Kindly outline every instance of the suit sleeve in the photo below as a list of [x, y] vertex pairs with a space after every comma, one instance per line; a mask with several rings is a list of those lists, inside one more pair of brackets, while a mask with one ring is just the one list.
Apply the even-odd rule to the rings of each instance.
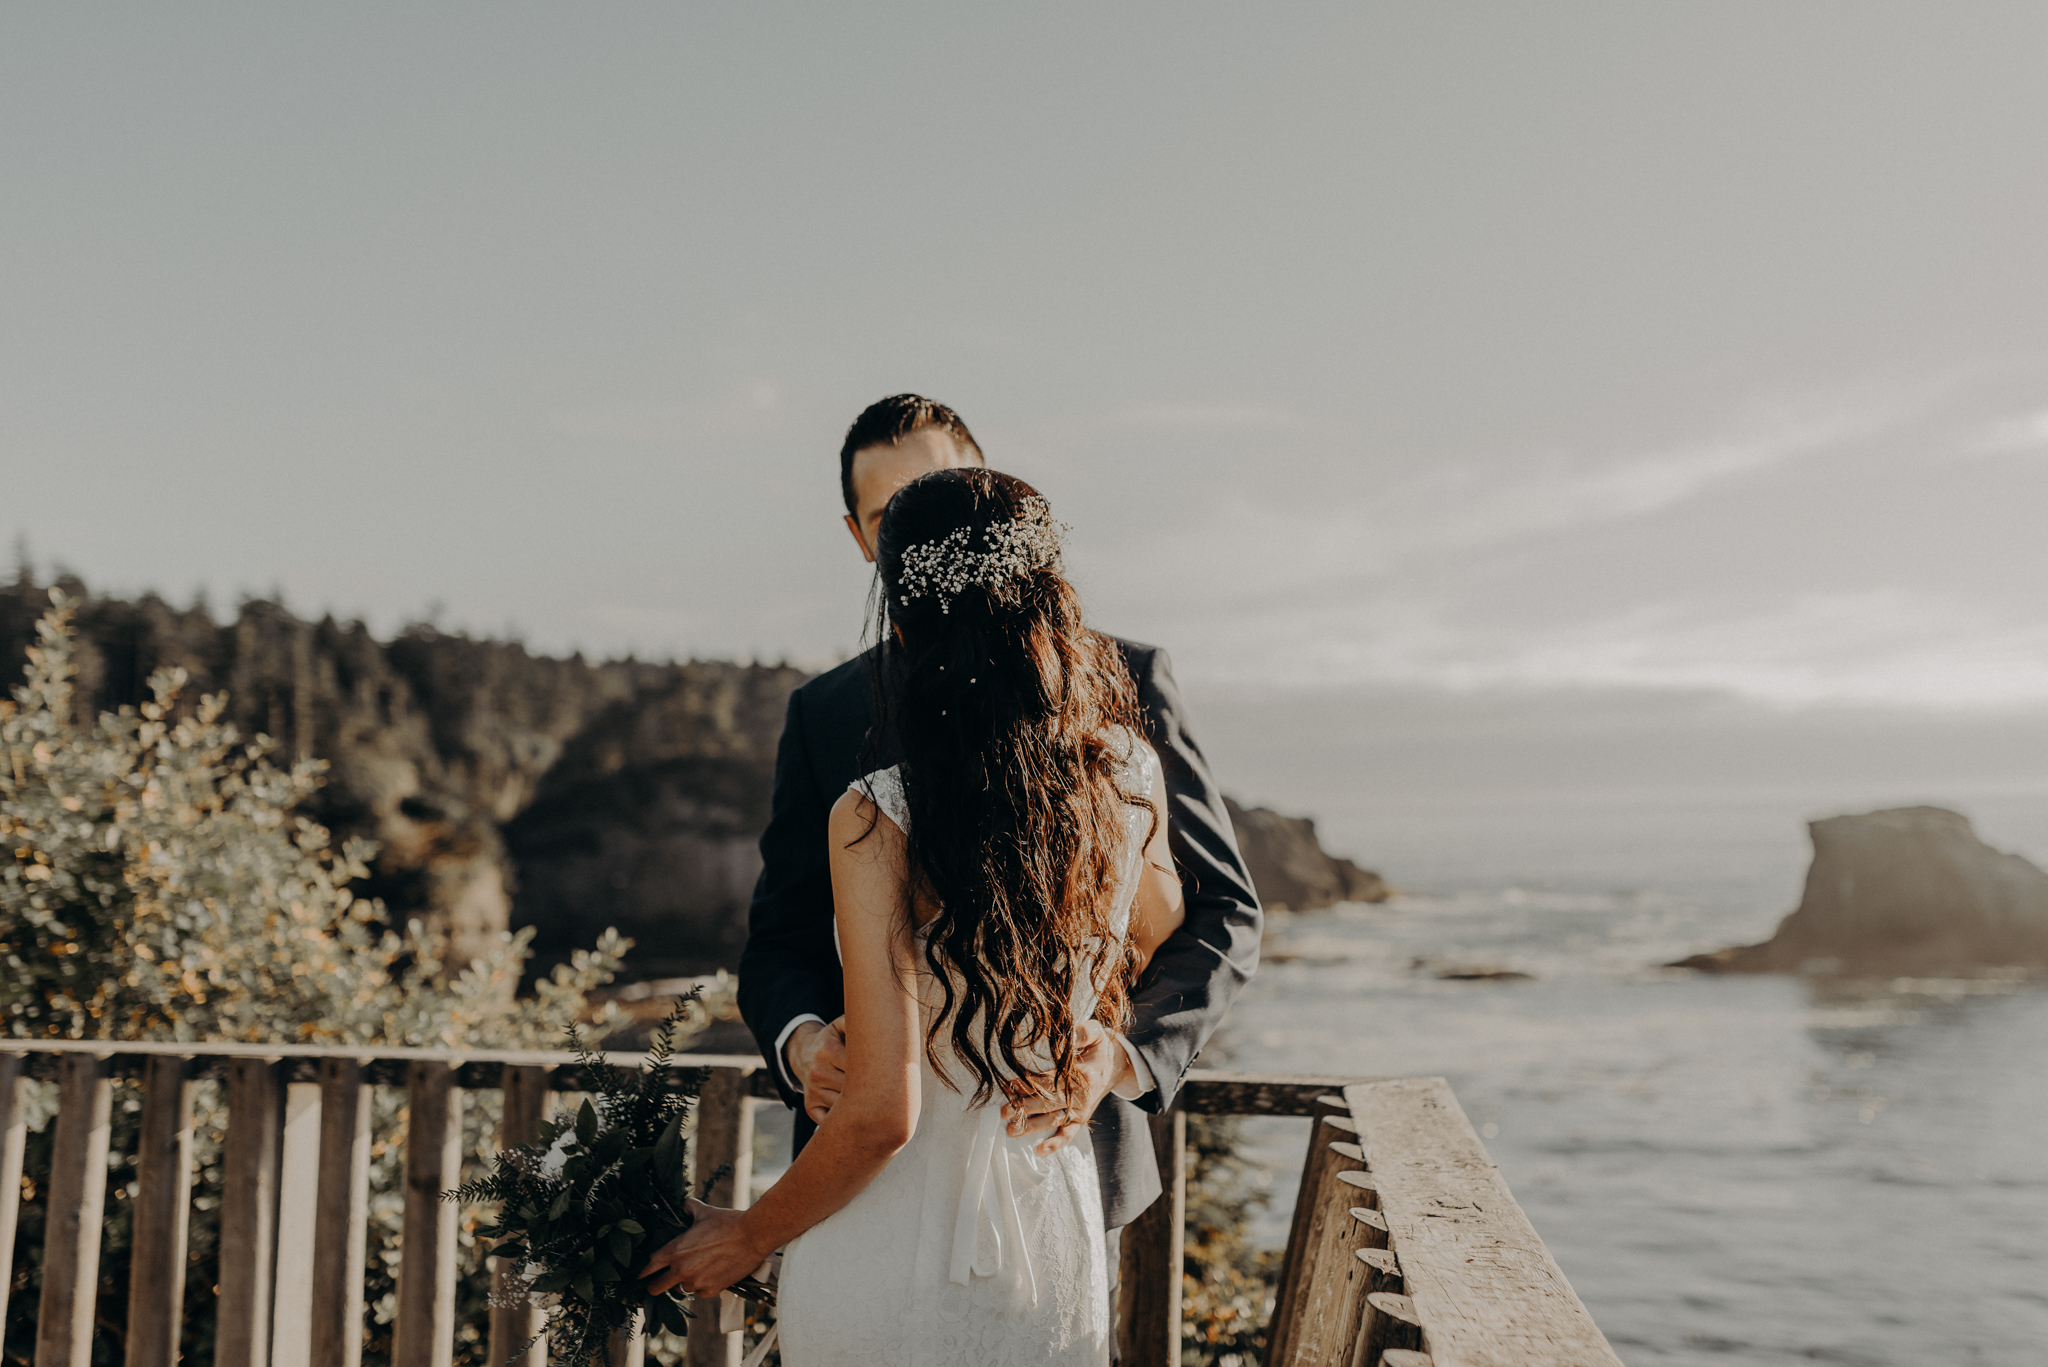
[[1133, 1020], [1127, 1036], [1152, 1073], [1157, 1086], [1137, 1099], [1140, 1108], [1157, 1114], [1171, 1105], [1186, 1073], [1258, 965], [1263, 924], [1262, 912], [1223, 801], [1203, 756], [1190, 733], [1166, 652], [1156, 649], [1132, 663], [1150, 739], [1160, 757], [1168, 796], [1169, 845], [1181, 877], [1185, 902], [1185, 923], [1156, 951], [1132, 998]]
[[827, 832], [831, 801], [818, 791], [805, 741], [802, 690], [792, 694], [777, 754], [769, 824], [760, 841], [763, 866], [750, 905], [748, 938], [739, 963], [738, 1005], [787, 1103], [797, 1108], [802, 1097], [792, 1093], [774, 1054], [776, 1042], [790, 1022], [809, 1013], [829, 1022], [843, 1013], [843, 984], [835, 950]]

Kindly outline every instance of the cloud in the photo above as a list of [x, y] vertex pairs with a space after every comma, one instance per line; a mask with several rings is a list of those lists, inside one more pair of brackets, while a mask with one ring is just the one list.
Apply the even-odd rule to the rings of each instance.
[[[1241, 684], [1376, 683], [1455, 688], [1561, 686], [1716, 690], [1781, 705], [1833, 702], [1966, 706], [2048, 701], [2048, 618], [2025, 590], [2048, 565], [2010, 529], [2013, 485], [1943, 482], [1938, 469], [1961, 433], [1982, 430], [1982, 420], [1935, 406], [1939, 393], [1903, 391], [1898, 398], [1787, 414], [1723, 436], [1608, 460], [1546, 456], [1423, 469], [1381, 488], [1295, 482], [1294, 467], [1251, 470], [1192, 505], [1193, 518], [1086, 552], [1096, 594], [1124, 628], [1168, 643], [1192, 676]], [[2048, 414], [1998, 430], [2048, 443]]]
[[[1375, 485], [1373, 474], [1332, 479], [1328, 460], [1284, 468], [1271, 462], [1237, 467], [1170, 520], [1158, 521], [1106, 544], [1084, 546], [1081, 559], [1101, 581], [1136, 580], [1155, 595], [1190, 594], [1207, 605], [1251, 606], [1285, 615], [1287, 600], [1350, 599], [1394, 578], [1454, 573], [1511, 544], [1561, 545], [1594, 529], [1664, 513], [1713, 490], [1867, 440], [1900, 421], [1897, 407], [1875, 406], [1780, 418], [1747, 432], [1604, 461], [1545, 455], [1443, 464]], [[1170, 583], [1156, 573], [1159, 566], [1171, 566]]]
[[1457, 689], [1574, 687], [1716, 691], [1779, 705], [1855, 702], [1946, 707], [2048, 702], [2048, 622], [2023, 620], [1959, 598], [1880, 590], [1860, 593], [1804, 593], [1781, 602], [1741, 606], [1692, 603], [1651, 604], [1561, 627], [1477, 628], [1460, 621], [1455, 605], [1393, 594], [1374, 595], [1346, 615], [1285, 611], [1189, 626], [1193, 640], [1176, 644], [1191, 674], [1241, 684], [1389, 684]]
[[2048, 451], [2048, 408], [2021, 417], [2011, 418], [1992, 424], [1969, 448], [1970, 454], [1991, 455]]

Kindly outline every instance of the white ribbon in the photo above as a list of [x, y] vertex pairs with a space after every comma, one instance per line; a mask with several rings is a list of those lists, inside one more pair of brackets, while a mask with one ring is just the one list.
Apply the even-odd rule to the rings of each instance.
[[[1011, 1153], [1003, 1143], [1004, 1125], [999, 1105], [982, 1106], [957, 1207], [949, 1273], [950, 1281], [966, 1286], [972, 1276], [992, 1277], [1003, 1269], [1009, 1249], [1013, 1248], [1034, 1306], [1038, 1299], [1038, 1289], [1026, 1242], [1010, 1168]], [[980, 1235], [986, 1230], [991, 1252], [977, 1258]]]

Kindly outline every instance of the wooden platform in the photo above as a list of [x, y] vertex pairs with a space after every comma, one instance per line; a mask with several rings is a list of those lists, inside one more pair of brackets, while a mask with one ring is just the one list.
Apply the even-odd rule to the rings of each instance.
[[[229, 1119], [222, 1158], [222, 1242], [214, 1367], [360, 1367], [373, 1086], [404, 1088], [410, 1118], [403, 1159], [404, 1217], [392, 1367], [449, 1367], [456, 1337], [457, 1209], [438, 1195], [458, 1182], [465, 1094], [502, 1090], [501, 1143], [533, 1140], [556, 1095], [588, 1084], [584, 1071], [563, 1053], [218, 1044], [123, 1044], [0, 1040], [0, 1314], [5, 1305], [24, 1154], [23, 1088], [32, 1077], [59, 1084], [35, 1367], [91, 1367], [114, 1079], [139, 1082], [142, 1104], [126, 1329], [126, 1367], [176, 1367], [193, 1165], [190, 1082], [203, 1077], [223, 1082]], [[1150, 1121], [1165, 1195], [1124, 1231], [1119, 1306], [1119, 1350], [1126, 1367], [1177, 1367], [1180, 1357], [1187, 1114], [1305, 1116], [1313, 1125], [1271, 1325], [1268, 1367], [1618, 1367], [1618, 1360], [1520, 1210], [1442, 1078], [1258, 1074], [1194, 1069], [1170, 1112]], [[701, 1163], [733, 1170], [709, 1195], [719, 1205], [748, 1200], [754, 1107], [775, 1094], [760, 1057], [751, 1055], [677, 1056], [673, 1071], [703, 1077], [697, 1134]], [[687, 1363], [738, 1367], [744, 1346], [737, 1300], [727, 1296], [687, 1343]], [[534, 1311], [506, 1306], [488, 1311], [489, 1361], [499, 1367], [539, 1324]], [[615, 1344], [614, 1367], [639, 1367], [644, 1339]], [[514, 1367], [546, 1367], [544, 1347], [533, 1347]], [[616, 1054], [607, 1061], [638, 1069], [640, 1055]]]

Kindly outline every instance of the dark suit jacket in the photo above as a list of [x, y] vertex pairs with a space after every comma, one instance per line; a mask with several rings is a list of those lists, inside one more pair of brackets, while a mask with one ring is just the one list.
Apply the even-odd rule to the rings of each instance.
[[[1150, 740], [1160, 756], [1168, 793], [1169, 839], [1185, 891], [1186, 922], [1156, 953], [1134, 995], [1130, 1039], [1158, 1084], [1135, 1103], [1106, 1097], [1091, 1124], [1108, 1228], [1125, 1225], [1161, 1193], [1157, 1165], [1140, 1108], [1156, 1114], [1171, 1104], [1189, 1067], [1257, 966], [1263, 918], [1219, 791], [1187, 730], [1166, 652], [1155, 647], [1119, 641], [1138, 689]], [[796, 1145], [800, 1150], [814, 1128], [785, 1079], [774, 1046], [789, 1022], [809, 1012], [829, 1022], [843, 1013], [843, 982], [833, 934], [827, 827], [830, 808], [863, 770], [874, 712], [869, 659], [864, 655], [806, 683], [791, 696], [776, 763], [771, 821], [760, 842], [765, 865], [752, 898], [748, 941], [739, 968], [739, 1005], [786, 1100], [797, 1109]], [[880, 764], [894, 759], [883, 747]]]

